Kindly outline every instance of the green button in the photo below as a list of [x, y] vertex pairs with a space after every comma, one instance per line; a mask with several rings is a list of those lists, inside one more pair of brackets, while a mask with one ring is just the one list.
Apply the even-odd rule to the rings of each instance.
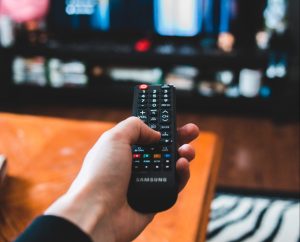
[[143, 158], [150, 158], [150, 154], [145, 154], [144, 153]]

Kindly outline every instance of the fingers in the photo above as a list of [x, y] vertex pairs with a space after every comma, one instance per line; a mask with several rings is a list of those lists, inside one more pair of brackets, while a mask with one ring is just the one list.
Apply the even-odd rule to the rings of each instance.
[[138, 118], [136, 117], [130, 117], [116, 125], [111, 131], [111, 134], [113, 138], [118, 140], [127, 142], [132, 145], [135, 144], [147, 144], [156, 143], [159, 141], [160, 137], [160, 133], [150, 128], [143, 122]]
[[177, 129], [178, 139], [178, 144], [181, 145], [189, 143], [193, 140], [198, 137], [199, 133], [199, 129], [195, 124], [189, 123]]
[[180, 147], [179, 147], [178, 151], [179, 157], [181, 157], [185, 158], [189, 161], [193, 160], [195, 157], [195, 152], [194, 148], [190, 145], [189, 144], [185, 144]]
[[189, 165], [189, 161], [193, 160], [195, 156], [195, 152], [194, 148], [190, 145], [189, 144], [185, 144], [178, 148], [178, 153], [181, 158], [179, 158], [176, 164], [177, 173], [179, 178], [179, 185], [178, 192], [179, 192], [184, 188], [188, 181], [190, 177]]
[[176, 164], [176, 168], [179, 179], [179, 181], [178, 192], [179, 192], [184, 188], [188, 181], [190, 177], [189, 164], [188, 160], [186, 158], [180, 157], [182, 158], [179, 158]]

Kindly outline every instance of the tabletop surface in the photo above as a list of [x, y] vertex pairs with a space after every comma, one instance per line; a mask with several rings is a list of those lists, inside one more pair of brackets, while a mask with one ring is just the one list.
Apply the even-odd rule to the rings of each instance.
[[[65, 192], [80, 169], [84, 156], [104, 131], [112, 127], [114, 123], [87, 121], [81, 121], [44, 117], [40, 117], [0, 113], [0, 152], [8, 158], [8, 168], [7, 177], [4, 184], [0, 190], [0, 242], [12, 241], [30, 222], [35, 217], [40, 214], [57, 198]], [[204, 241], [210, 203], [212, 198], [219, 166], [221, 151], [221, 142], [215, 134], [208, 132], [201, 132], [200, 136], [192, 144], [196, 150], [196, 158], [191, 164], [191, 177], [187, 186], [179, 195], [177, 203], [170, 209], [157, 215], [151, 223], [135, 241], [160, 242], [183, 242]]]

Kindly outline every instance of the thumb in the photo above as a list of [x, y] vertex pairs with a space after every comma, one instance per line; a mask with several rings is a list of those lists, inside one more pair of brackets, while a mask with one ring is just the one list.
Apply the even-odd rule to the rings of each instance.
[[117, 134], [118, 139], [120, 139], [130, 144], [130, 145], [139, 144], [147, 144], [156, 143], [159, 141], [160, 137], [160, 133], [150, 128], [143, 122], [138, 118], [136, 117], [129, 117], [115, 126], [111, 131], [116, 134]]

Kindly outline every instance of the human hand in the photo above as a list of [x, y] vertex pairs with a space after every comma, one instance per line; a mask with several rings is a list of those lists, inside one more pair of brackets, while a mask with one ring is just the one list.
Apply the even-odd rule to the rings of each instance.
[[[138, 144], [144, 145], [158, 142], [160, 138], [160, 133], [151, 129], [136, 117], [130, 117], [104, 133], [88, 153], [85, 158], [83, 165], [78, 175], [75, 179], [67, 193], [50, 206], [44, 214], [59, 216], [65, 218], [78, 226], [89, 235], [95, 242], [102, 241], [130, 241], [137, 237], [140, 233], [154, 217], [154, 214], [142, 214], [132, 209], [127, 202], [127, 192], [131, 174], [132, 160], [131, 145]], [[184, 188], [189, 178], [189, 162], [195, 157], [195, 151], [188, 143], [198, 136], [199, 130], [195, 124], [188, 124], [178, 129], [179, 158], [176, 164], [176, 167], [179, 178], [179, 191]]]

